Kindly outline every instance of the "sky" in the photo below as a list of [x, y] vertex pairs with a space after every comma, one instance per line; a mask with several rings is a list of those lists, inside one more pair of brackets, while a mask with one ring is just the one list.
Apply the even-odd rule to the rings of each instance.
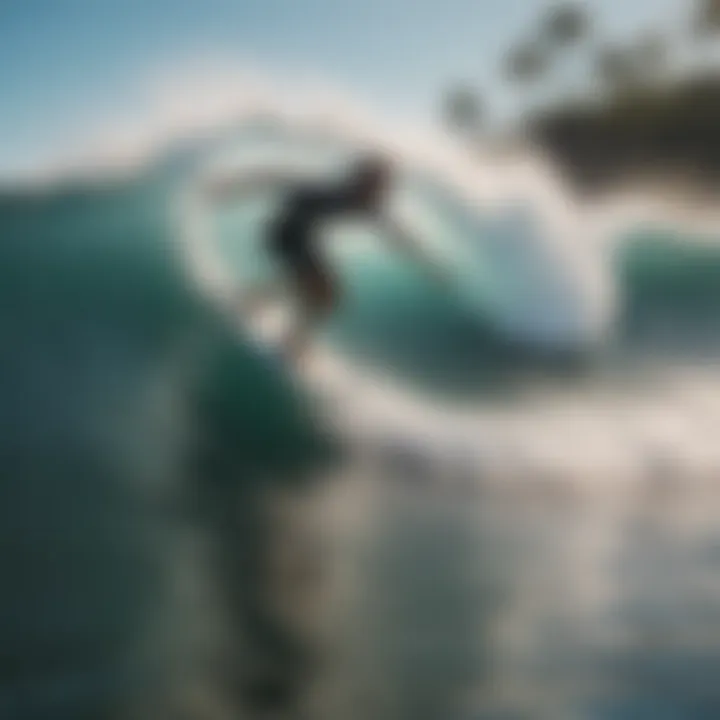
[[[1, 0], [0, 7], [0, 171], [5, 173], [39, 164], [68, 145], [77, 145], [100, 125], [126, 113], [149, 77], [181, 75], [189, 65], [209, 61], [263, 69], [269, 76], [316, 78], [348, 91], [383, 111], [426, 117], [436, 113], [441, 90], [456, 81], [470, 82], [501, 102], [504, 89], [499, 78], [499, 61], [511, 44], [526, 35], [546, 2], [542, 0]], [[627, 36], [642, 28], [672, 22], [673, 12], [684, 0], [589, 0], [604, 35]]]

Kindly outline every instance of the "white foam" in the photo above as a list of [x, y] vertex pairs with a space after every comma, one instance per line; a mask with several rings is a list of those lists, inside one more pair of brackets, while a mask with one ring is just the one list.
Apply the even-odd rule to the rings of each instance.
[[[379, 149], [397, 159], [398, 165], [428, 178], [472, 220], [465, 226], [461, 256], [466, 271], [460, 280], [469, 302], [479, 302], [485, 310], [489, 309], [500, 326], [511, 336], [524, 343], [564, 349], [584, 349], [604, 341], [614, 321], [616, 293], [611, 269], [606, 260], [605, 247], [589, 216], [568, 201], [563, 189], [541, 158], [529, 156], [510, 164], [488, 155], [469, 159], [463, 148], [452, 143], [443, 133], [404, 122], [383, 121], [347, 102], [336, 102], [330, 91], [321, 103], [316, 92], [311, 103], [313, 110], [302, 112], [281, 93], [265, 97], [262, 110], [272, 118], [277, 137], [286, 136], [285, 150], [264, 148], [266, 164], [286, 155], [287, 145], [318, 147], [318, 141], [343, 147]], [[230, 144], [206, 160], [200, 176], [232, 171]], [[429, 238], [451, 255], [455, 252], [446, 238]], [[253, 156], [245, 150], [240, 163], [247, 166]], [[480, 275], [494, 279], [491, 283], [475, 281]], [[251, 122], [257, 115], [248, 110], [245, 119]], [[280, 98], [274, 105], [267, 97]]]

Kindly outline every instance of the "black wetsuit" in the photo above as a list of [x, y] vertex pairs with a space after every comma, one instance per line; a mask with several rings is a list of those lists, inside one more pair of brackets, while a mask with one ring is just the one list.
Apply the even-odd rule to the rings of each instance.
[[308, 185], [293, 187], [289, 192], [279, 215], [272, 221], [269, 234], [270, 251], [291, 271], [327, 276], [327, 268], [321, 251], [318, 245], [318, 235], [323, 223], [338, 217], [357, 215], [371, 216], [377, 212], [374, 203], [364, 200], [362, 195], [352, 192], [351, 188], [340, 185]]

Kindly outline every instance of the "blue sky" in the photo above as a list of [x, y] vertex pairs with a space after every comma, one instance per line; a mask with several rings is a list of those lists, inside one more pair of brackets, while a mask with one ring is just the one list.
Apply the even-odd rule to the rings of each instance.
[[[159, 67], [182, 66], [194, 57], [213, 56], [250, 60], [257, 65], [324, 78], [385, 109], [430, 116], [442, 87], [454, 79], [469, 80], [493, 94], [503, 92], [497, 78], [499, 57], [512, 41], [522, 36], [545, 3], [540, 0], [1, 0], [0, 9], [0, 98], [0, 171], [35, 164], [84, 132], [100, 109], [106, 114], [119, 113], [142, 79]], [[681, 0], [593, 0], [601, 24], [609, 35], [626, 34], [653, 23]]]

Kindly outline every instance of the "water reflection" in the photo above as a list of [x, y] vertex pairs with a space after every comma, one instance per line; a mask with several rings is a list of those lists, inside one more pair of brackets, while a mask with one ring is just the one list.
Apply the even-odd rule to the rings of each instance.
[[335, 613], [335, 646], [330, 654], [332, 670], [316, 678], [326, 702], [315, 706], [318, 717], [431, 718], [555, 718], [559, 717], [636, 718], [644, 717], [697, 718], [716, 717], [720, 702], [714, 679], [720, 665], [718, 543], [714, 494], [685, 493], [659, 499], [642, 490], [625, 497], [568, 497], [564, 502], [544, 493], [477, 493], [472, 501], [466, 492], [444, 483], [414, 485], [405, 478], [364, 475], [352, 501], [356, 518], [352, 533], [344, 529], [345, 563], [351, 562], [354, 576], [340, 617]]

